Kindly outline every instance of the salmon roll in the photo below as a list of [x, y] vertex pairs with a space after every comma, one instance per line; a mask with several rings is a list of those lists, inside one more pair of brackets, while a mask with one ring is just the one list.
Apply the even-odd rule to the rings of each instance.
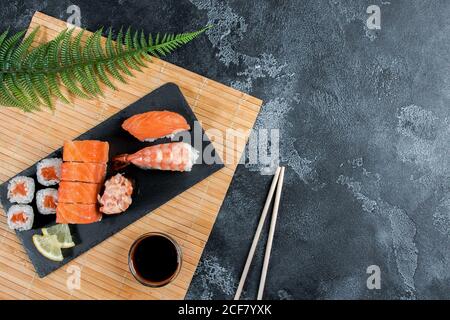
[[122, 128], [141, 141], [146, 141], [151, 142], [157, 139], [165, 137], [173, 138], [175, 134], [184, 131], [190, 130], [190, 127], [185, 118], [177, 113], [169, 111], [150, 111], [148, 112], [134, 115], [123, 122]]
[[33, 208], [29, 205], [12, 205], [9, 209], [7, 213], [7, 222], [10, 229], [21, 231], [29, 230], [32, 228], [34, 220], [34, 215]]
[[26, 204], [30, 203], [34, 199], [35, 185], [34, 179], [29, 177], [23, 176], [17, 176], [9, 181], [8, 186], [7, 197], [9, 201], [13, 203]]
[[84, 204], [62, 203], [58, 203], [56, 214], [57, 216], [56, 223], [82, 224], [88, 224], [100, 221], [102, 217], [95, 204]]
[[103, 183], [106, 173], [106, 164], [100, 163], [92, 163], [70, 162], [64, 162], [61, 167], [61, 181], [73, 181], [93, 183]]
[[[66, 218], [62, 216], [61, 210], [58, 210], [58, 206], [57, 205], [56, 214], [56, 223], [59, 224], [66, 224], [70, 223], [65, 219]], [[63, 204], [59, 204], [60, 207]]]
[[97, 201], [97, 195], [99, 194], [101, 186], [100, 184], [87, 183], [81, 182], [76, 182], [62, 181], [59, 186], [58, 193], [58, 203], [72, 203], [95, 204]]
[[37, 179], [40, 184], [44, 186], [50, 186], [58, 184], [60, 181], [62, 160], [58, 158], [47, 158], [49, 159], [44, 159], [38, 162], [36, 171]]
[[42, 189], [36, 192], [36, 204], [39, 212], [44, 215], [53, 214], [55, 214], [58, 201], [58, 190], [53, 188], [45, 188], [47, 189]]
[[108, 161], [109, 147], [109, 143], [95, 140], [80, 140], [78, 141], [67, 141], [64, 143], [63, 154], [63, 161], [76, 162], [102, 163], [106, 163]]

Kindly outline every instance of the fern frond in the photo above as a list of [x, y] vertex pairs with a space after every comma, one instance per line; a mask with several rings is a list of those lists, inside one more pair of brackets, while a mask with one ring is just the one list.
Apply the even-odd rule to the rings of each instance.
[[83, 98], [92, 98], [103, 94], [101, 83], [115, 91], [114, 79], [126, 84], [125, 76], [133, 76], [133, 71], [141, 71], [152, 57], [164, 56], [193, 40], [209, 28], [209, 26], [198, 31], [174, 35], [170, 34], [145, 35], [142, 31], [132, 31], [129, 27], [124, 33], [121, 28], [114, 43], [113, 38], [113, 33], [111, 29], [107, 31], [106, 40], [102, 38], [103, 29], [98, 30], [86, 37], [85, 29], [77, 32], [73, 29], [64, 30], [52, 40], [33, 48], [32, 45], [38, 31], [38, 27], [21, 41], [24, 31], [11, 35], [6, 31], [0, 35], [0, 105], [19, 108], [25, 111], [38, 110], [42, 105], [53, 108], [53, 96], [66, 103], [70, 101], [61, 91], [63, 85], [70, 94]]

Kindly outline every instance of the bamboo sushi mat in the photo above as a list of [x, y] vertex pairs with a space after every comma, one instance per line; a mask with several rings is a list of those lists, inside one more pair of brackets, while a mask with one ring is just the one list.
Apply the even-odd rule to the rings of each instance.
[[[234, 173], [249, 134], [262, 104], [261, 100], [161, 60], [155, 59], [141, 73], [136, 71], [134, 78], [127, 78], [128, 84], [115, 83], [119, 91], [105, 90], [105, 97], [92, 100], [72, 99], [73, 105], [64, 105], [57, 101], [55, 112], [45, 110], [28, 114], [9, 108], [0, 107], [0, 183], [5, 181], [61, 146], [64, 140], [73, 139], [163, 84], [172, 82], [178, 85], [205, 130], [212, 129], [220, 130], [224, 137], [226, 128], [241, 129], [247, 132], [243, 138], [235, 139], [235, 143], [230, 145], [219, 140], [213, 142], [219, 154], [234, 154], [233, 161], [228, 158], [225, 167], [162, 206], [44, 278], [39, 278], [14, 232], [8, 229], [4, 212], [0, 212], [0, 299], [183, 299], [186, 293]], [[127, 261], [128, 250], [133, 241], [143, 233], [159, 230], [172, 236], [182, 245], [183, 255], [182, 270], [174, 282], [162, 288], [147, 288], [136, 282], [129, 271]], [[67, 26], [65, 22], [36, 11], [32, 19], [29, 30], [40, 27], [35, 44], [50, 40]], [[67, 285], [75, 274], [74, 270], [80, 270], [80, 287], [73, 289]]]

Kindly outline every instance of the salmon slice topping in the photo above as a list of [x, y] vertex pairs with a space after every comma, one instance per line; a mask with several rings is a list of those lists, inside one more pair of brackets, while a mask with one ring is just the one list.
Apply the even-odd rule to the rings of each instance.
[[61, 167], [61, 181], [74, 181], [96, 183], [102, 183], [105, 177], [106, 173], [106, 164], [100, 163], [92, 163], [70, 162], [64, 162]]
[[79, 141], [67, 141], [64, 143], [63, 154], [63, 161], [81, 162], [100, 163], [105, 163], [108, 161], [109, 145], [107, 142], [105, 142], [94, 140], [81, 140]]
[[61, 224], [67, 224], [69, 223], [65, 218], [61, 212], [61, 210], [62, 209], [58, 210], [59, 204], [56, 210], [56, 223]]
[[96, 222], [101, 220], [102, 216], [98, 210], [95, 204], [77, 204], [63, 203], [59, 203], [57, 209], [57, 221], [65, 221], [65, 223], [76, 224], [87, 224]]
[[183, 131], [190, 130], [190, 127], [185, 118], [177, 113], [169, 111], [152, 111], [135, 115], [123, 121], [122, 128], [141, 141], [148, 140], [153, 140], [174, 134]]
[[77, 182], [61, 181], [58, 191], [58, 203], [72, 203], [95, 204], [97, 201], [97, 196], [100, 190], [101, 186], [100, 184], [87, 183], [81, 182]]

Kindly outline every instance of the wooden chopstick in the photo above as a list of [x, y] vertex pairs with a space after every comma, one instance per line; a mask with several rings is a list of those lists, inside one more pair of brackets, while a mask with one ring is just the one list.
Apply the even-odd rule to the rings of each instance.
[[262, 298], [265, 284], [269, 262], [275, 229], [277, 219], [279, 206], [283, 184], [285, 168], [282, 167], [278, 183], [276, 192], [275, 199], [271, 221], [268, 239], [266, 247], [263, 265], [261, 277], [258, 291], [257, 300], [261, 300]]
[[263, 210], [256, 230], [250, 250], [243, 270], [237, 290], [235, 295], [234, 300], [239, 300], [250, 266], [257, 246], [264, 223], [266, 219], [267, 213], [269, 209], [278, 180], [280, 175], [281, 169], [282, 168], [278, 167], [275, 173]]

